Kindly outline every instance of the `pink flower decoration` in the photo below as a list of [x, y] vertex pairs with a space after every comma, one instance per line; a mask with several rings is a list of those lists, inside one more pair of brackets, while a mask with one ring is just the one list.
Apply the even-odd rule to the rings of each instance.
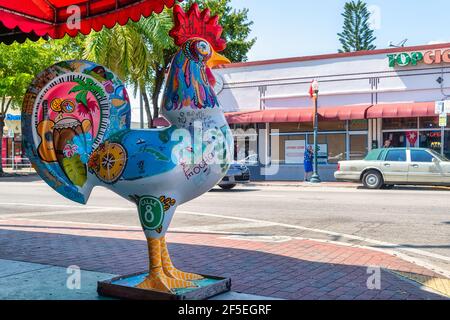
[[74, 144], [73, 145], [69, 144], [68, 144], [64, 147], [63, 152], [65, 156], [65, 157], [69, 158], [73, 157], [76, 152], [77, 152], [78, 146]]

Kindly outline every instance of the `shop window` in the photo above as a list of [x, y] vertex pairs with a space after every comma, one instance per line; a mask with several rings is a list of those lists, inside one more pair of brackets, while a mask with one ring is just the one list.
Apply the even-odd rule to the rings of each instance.
[[234, 130], [238, 130], [240, 129], [244, 131], [251, 130], [251, 129], [256, 130], [256, 124], [233, 124], [232, 126], [231, 124], [231, 129]]
[[427, 152], [423, 150], [412, 150], [411, 153], [411, 161], [414, 162], [421, 162], [428, 163], [432, 162], [434, 157], [428, 152]]
[[440, 128], [439, 125], [439, 118], [437, 117], [424, 117], [419, 119], [419, 125], [420, 129], [435, 129]]
[[390, 150], [387, 154], [385, 161], [390, 162], [406, 162], [406, 150]]
[[383, 146], [386, 141], [390, 141], [390, 147], [398, 148], [399, 147], [406, 147], [407, 145], [406, 132], [396, 132], [392, 133], [384, 133], [383, 136]]
[[349, 130], [352, 131], [363, 131], [368, 130], [368, 121], [366, 120], [353, 120], [349, 121]]
[[[335, 164], [340, 161], [345, 160], [346, 144], [346, 134], [318, 134], [318, 144], [320, 149], [318, 158], [319, 164]], [[313, 135], [308, 135], [308, 143], [313, 145]]]
[[258, 137], [257, 131], [251, 126], [246, 127], [241, 127], [237, 129], [233, 129], [234, 143], [234, 160], [239, 161], [246, 161], [247, 158], [257, 153], [257, 149]]
[[415, 118], [399, 118], [387, 119], [383, 119], [383, 130], [388, 130], [409, 129], [417, 129], [418, 125], [418, 118], [414, 117]]
[[[272, 161], [280, 163], [289, 164], [303, 164], [304, 155], [306, 144], [305, 135], [294, 135], [290, 136], [271, 136], [272, 154]], [[273, 150], [275, 150], [278, 146], [278, 158]]]
[[309, 132], [313, 131], [313, 124], [311, 123], [274, 123], [272, 124], [271, 125], [271, 130], [279, 130], [280, 133], [284, 133], [303, 132]]
[[419, 147], [431, 149], [439, 153], [441, 153], [441, 148], [442, 144], [441, 141], [442, 133], [439, 131], [427, 131], [423, 132], [420, 132], [420, 138]]
[[449, 158], [450, 160], [450, 131], [445, 131], [444, 142], [444, 153], [445, 157]]
[[359, 160], [364, 159], [368, 151], [368, 144], [367, 135], [350, 135], [350, 155], [349, 153], [350, 160]]
[[319, 131], [346, 131], [346, 121], [320, 121], [319, 119], [319, 125], [318, 123]]

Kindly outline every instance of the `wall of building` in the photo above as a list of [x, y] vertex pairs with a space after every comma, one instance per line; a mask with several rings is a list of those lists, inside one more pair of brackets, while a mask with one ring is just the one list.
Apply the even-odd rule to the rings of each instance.
[[294, 108], [311, 107], [311, 101], [308, 93], [311, 80], [318, 77], [320, 83], [320, 106], [331, 106], [399, 102], [420, 102], [440, 100], [445, 98], [441, 91], [441, 86], [436, 80], [441, 76], [444, 81], [444, 91], [450, 96], [450, 64], [436, 65], [419, 64], [415, 66], [390, 68], [389, 59], [386, 53], [373, 55], [346, 57], [282, 63], [241, 64], [236, 67], [232, 66], [214, 71], [224, 79], [223, 89], [217, 96], [227, 112], [254, 110], [260, 109], [261, 105], [267, 109], [282, 108]]
[[[317, 77], [320, 83], [319, 107], [362, 105], [373, 105], [382, 103], [413, 102], [429, 102], [450, 98], [450, 50], [450, 44], [373, 51], [368, 54], [357, 53], [338, 55], [328, 55], [246, 63], [230, 65], [214, 71], [221, 78], [223, 85], [219, 91], [218, 97], [226, 112], [248, 111], [278, 109], [312, 108], [312, 101], [309, 95], [310, 82]], [[388, 55], [404, 52], [424, 52], [430, 50], [448, 53], [446, 62], [438, 64], [426, 64], [421, 60], [415, 65], [391, 67]], [[261, 175], [261, 169], [264, 165], [251, 167], [252, 177], [256, 180], [303, 180], [304, 174], [302, 165], [285, 164], [281, 163], [277, 175]], [[371, 149], [374, 140], [379, 146], [383, 144], [383, 119], [370, 119], [366, 131], [367, 138], [367, 150]], [[334, 180], [333, 174], [337, 166], [334, 162], [319, 167], [323, 180]], [[346, 153], [343, 160], [348, 159], [350, 153], [347, 140]], [[259, 139], [267, 142], [267, 138], [260, 135]], [[441, 84], [437, 82], [438, 77], [442, 80]], [[266, 126], [273, 127], [273, 123]]]

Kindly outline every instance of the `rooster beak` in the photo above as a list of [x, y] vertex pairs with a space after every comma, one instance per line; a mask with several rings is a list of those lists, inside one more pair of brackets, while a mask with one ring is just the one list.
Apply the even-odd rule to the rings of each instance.
[[206, 62], [207, 67], [212, 69], [213, 68], [220, 65], [227, 64], [231, 63], [231, 61], [225, 57], [219, 54], [214, 51], [211, 57], [207, 63]]

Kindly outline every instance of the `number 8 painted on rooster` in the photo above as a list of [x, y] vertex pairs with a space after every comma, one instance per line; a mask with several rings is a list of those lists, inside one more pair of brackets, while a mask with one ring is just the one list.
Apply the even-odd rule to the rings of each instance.
[[144, 228], [148, 230], [155, 230], [162, 226], [164, 209], [162, 203], [156, 198], [149, 196], [144, 196], [139, 199], [139, 205], [138, 205], [140, 221]]

